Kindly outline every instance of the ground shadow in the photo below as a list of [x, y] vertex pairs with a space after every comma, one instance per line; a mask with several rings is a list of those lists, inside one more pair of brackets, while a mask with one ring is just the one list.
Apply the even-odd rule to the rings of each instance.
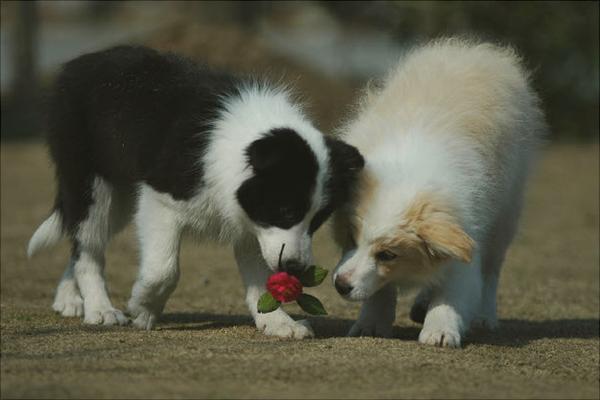
[[500, 320], [500, 326], [497, 330], [492, 332], [479, 330], [472, 331], [466, 339], [466, 345], [473, 344], [486, 344], [513, 347], [520, 347], [528, 344], [533, 341], [543, 339], [565, 339], [569, 338], [588, 339], [599, 339], [600, 335], [600, 319], [564, 319], [536, 321], [513, 319], [507, 319], [505, 320]]
[[[254, 320], [248, 315], [229, 315], [206, 313], [169, 313], [162, 316], [158, 325], [159, 328], [165, 330], [206, 330], [223, 328], [237, 326], [254, 326]], [[348, 332], [354, 321], [349, 319], [345, 319], [322, 317], [308, 317], [315, 332], [318, 338], [343, 337]], [[395, 337], [402, 338], [406, 336], [402, 328], [397, 327]], [[296, 320], [307, 319], [308, 316], [292, 314], [291, 316]], [[410, 339], [413, 338], [411, 334]]]
[[[346, 337], [355, 320], [351, 319], [329, 318], [309, 318], [314, 329], [317, 338]], [[401, 326], [395, 325], [393, 328], [393, 335], [392, 339], [397, 339], [411, 341], [416, 341], [421, 327], [415, 326]]]
[[[498, 330], [492, 332], [481, 330], [475, 330], [470, 332], [463, 342], [464, 348], [473, 345], [488, 345], [512, 347], [522, 347], [534, 341], [544, 339], [600, 339], [600, 319], [564, 319], [536, 321], [515, 319], [500, 320], [500, 326]], [[166, 313], [161, 318], [155, 329], [169, 331], [212, 330], [240, 326], [254, 327], [254, 322], [249, 315], [202, 313]], [[44, 335], [67, 334], [76, 332], [99, 333], [119, 329], [132, 329], [131, 326], [123, 327], [108, 327], [69, 323], [65, 325], [48, 326], [20, 329], [14, 332], [4, 332], [3, 336], [18, 335], [33, 336]], [[345, 337], [355, 320], [349, 319], [322, 317], [308, 317], [314, 329], [317, 339]], [[403, 325], [394, 325], [392, 340], [417, 341], [421, 325]], [[308, 318], [304, 315], [291, 315], [296, 320]]]
[[[478, 330], [472, 331], [465, 340], [465, 346], [476, 344], [483, 344], [514, 347], [520, 347], [526, 345], [535, 340], [544, 339], [572, 338], [589, 339], [600, 337], [600, 319], [566, 319], [535, 321], [512, 319], [500, 320], [500, 328], [493, 332]], [[227, 315], [207, 313], [173, 313], [162, 316], [159, 326], [161, 330], [206, 330], [217, 329], [235, 326], [254, 326], [252, 318], [246, 315]], [[355, 320], [338, 318], [320, 317], [308, 317], [318, 338], [345, 337]], [[393, 339], [412, 341], [417, 341], [421, 327], [416, 325], [408, 326], [402, 326], [394, 325]], [[295, 319], [301, 319], [307, 317], [300, 315], [291, 315]]]
[[157, 327], [162, 330], [207, 330], [224, 328], [236, 326], [254, 326], [253, 319], [248, 315], [230, 315], [207, 313], [168, 313], [161, 316]]
[[[207, 330], [224, 328], [236, 326], [254, 326], [254, 320], [248, 315], [229, 315], [206, 313], [169, 313], [162, 316], [158, 325], [159, 329], [166, 330]], [[352, 320], [346, 319], [319, 317], [308, 317], [313, 327], [318, 338], [341, 337], [345, 336], [353, 322]], [[292, 318], [296, 320], [307, 319], [307, 316], [292, 314]]]

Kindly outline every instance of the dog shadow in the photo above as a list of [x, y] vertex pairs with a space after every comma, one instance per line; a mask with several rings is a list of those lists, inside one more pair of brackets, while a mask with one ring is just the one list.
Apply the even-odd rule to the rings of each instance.
[[237, 326], [254, 326], [253, 319], [248, 315], [232, 315], [208, 313], [192, 313], [183, 312], [179, 313], [166, 313], [161, 316], [157, 328], [164, 330], [212, 330], [232, 327]]
[[[512, 347], [522, 347], [534, 341], [544, 339], [565, 339], [569, 338], [586, 339], [596, 339], [600, 337], [600, 319], [563, 319], [535, 321], [516, 319], [500, 320], [500, 327], [495, 331], [473, 330], [465, 339], [464, 348], [473, 345], [488, 345]], [[211, 330], [239, 326], [255, 327], [251, 317], [246, 315], [230, 315], [206, 313], [171, 313], [163, 315], [159, 327], [164, 330]], [[318, 339], [345, 337], [354, 322], [352, 319], [347, 319], [324, 317], [308, 317]], [[417, 341], [421, 327], [417, 325], [407, 326], [394, 325], [393, 336], [390, 340]], [[299, 315], [291, 315], [295, 320], [307, 317]]]
[[499, 321], [500, 325], [498, 329], [494, 331], [474, 330], [466, 338], [466, 345], [478, 344], [482, 344], [511, 347], [522, 347], [534, 341], [545, 339], [598, 339], [600, 336], [600, 319], [564, 319], [533, 321], [529, 320], [513, 319], [505, 319]]
[[[209, 330], [241, 326], [255, 327], [254, 320], [248, 315], [230, 315], [206, 313], [168, 313], [161, 316], [158, 326], [161, 330]], [[354, 321], [350, 319], [331, 318], [323, 317], [307, 317], [303, 315], [290, 314], [294, 320], [309, 319], [317, 338], [323, 338], [344, 337], [352, 325]], [[393, 336], [403, 338], [402, 332], [404, 328], [399, 328], [398, 334]]]

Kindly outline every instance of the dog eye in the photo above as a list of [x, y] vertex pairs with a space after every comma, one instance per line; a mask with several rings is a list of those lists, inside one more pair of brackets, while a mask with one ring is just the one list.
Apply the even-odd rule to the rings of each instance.
[[375, 254], [375, 258], [379, 261], [389, 261], [396, 258], [398, 256], [397, 255], [390, 251], [386, 250], [378, 252]]

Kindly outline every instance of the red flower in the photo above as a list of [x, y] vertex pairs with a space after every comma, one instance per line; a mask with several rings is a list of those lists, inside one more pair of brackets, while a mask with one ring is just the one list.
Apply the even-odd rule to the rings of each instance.
[[274, 274], [269, 277], [266, 286], [267, 289], [276, 300], [284, 303], [296, 300], [302, 292], [302, 285], [298, 278], [285, 272], [280, 272]]

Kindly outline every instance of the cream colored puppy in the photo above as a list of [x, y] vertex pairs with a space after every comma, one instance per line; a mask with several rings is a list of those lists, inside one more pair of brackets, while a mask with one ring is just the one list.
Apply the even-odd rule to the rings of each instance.
[[528, 84], [528, 76], [513, 49], [455, 39], [446, 39], [433, 42], [408, 53], [377, 90], [367, 90], [356, 119], [344, 128], [343, 138], [363, 154], [366, 164], [352, 205], [336, 213], [334, 225], [336, 239], [343, 249], [343, 255], [333, 276], [337, 291], [348, 300], [363, 301], [360, 317], [350, 331], [350, 335], [390, 336], [394, 319], [397, 288], [422, 287], [411, 312], [411, 318], [424, 324], [418, 341], [431, 345], [459, 347], [463, 336], [474, 321], [491, 329], [496, 327], [496, 293], [500, 269], [507, 249], [515, 233], [522, 202], [525, 180], [537, 146], [546, 129], [538, 98]]

